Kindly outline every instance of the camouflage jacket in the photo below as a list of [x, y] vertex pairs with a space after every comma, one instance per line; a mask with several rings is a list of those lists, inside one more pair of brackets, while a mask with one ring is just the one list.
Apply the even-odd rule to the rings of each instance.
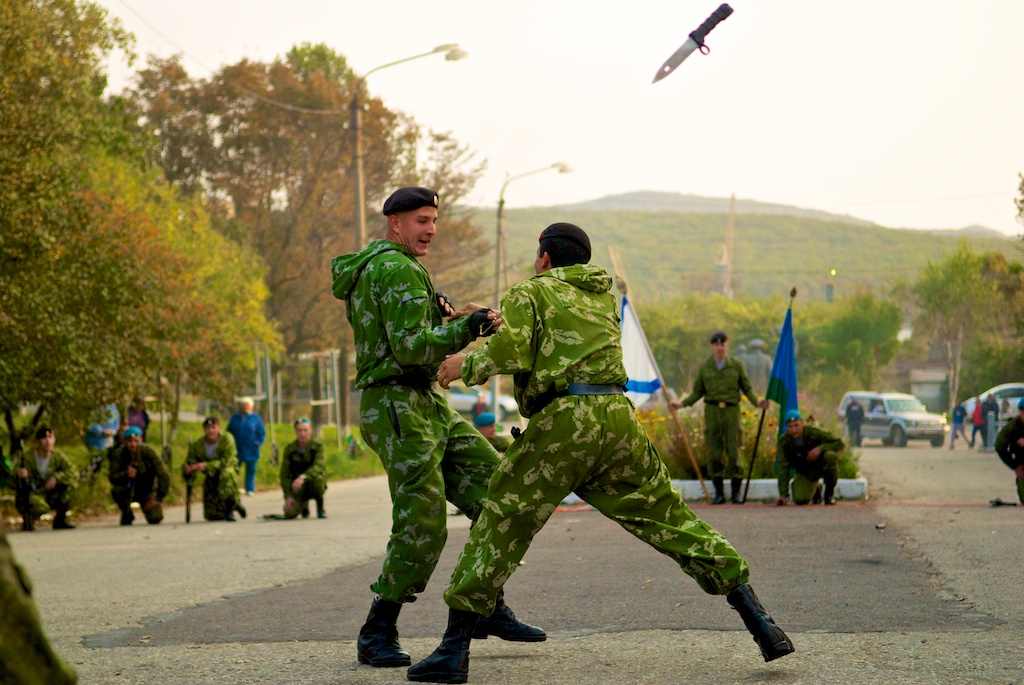
[[511, 287], [501, 301], [502, 325], [483, 347], [468, 353], [462, 368], [462, 379], [469, 385], [479, 384], [496, 374], [513, 374], [516, 398], [522, 414], [528, 417], [540, 410], [551, 393], [563, 390], [571, 383], [613, 384], [625, 385], [627, 378], [622, 359], [619, 312], [615, 296], [611, 293], [612, 279], [601, 267], [587, 264], [552, 269]]
[[807, 453], [815, 447], [820, 447], [823, 452], [840, 452], [844, 447], [844, 442], [827, 431], [811, 426], [805, 425], [800, 440], [795, 439], [787, 432], [782, 432], [777, 441], [777, 468], [779, 493], [788, 493], [790, 473], [791, 468], [799, 472], [808, 464]]
[[205, 437], [201, 437], [189, 444], [185, 464], [191, 465], [202, 462], [207, 464], [203, 473], [207, 479], [216, 478], [223, 474], [230, 478], [237, 479], [237, 458], [233, 437], [227, 433], [221, 433], [212, 459], [207, 456], [205, 444]]
[[[137, 472], [135, 480], [136, 485], [135, 494], [140, 495], [138, 484], [146, 484], [151, 483], [157, 499], [161, 500], [167, 495], [170, 485], [170, 473], [160, 456], [148, 445], [141, 444], [139, 450], [135, 465]], [[132, 457], [126, 445], [120, 445], [110, 450], [108, 455], [109, 481], [113, 487], [128, 487], [131, 482], [127, 474], [127, 470], [132, 461]]]
[[994, 447], [1001, 460], [1012, 469], [1024, 463], [1024, 448], [1017, 444], [1017, 440], [1024, 437], [1024, 421], [1018, 416], [1010, 419], [997, 435]]
[[459, 351], [472, 340], [466, 316], [446, 324], [442, 319], [435, 292], [426, 270], [406, 248], [391, 240], [374, 240], [361, 252], [337, 257], [332, 260], [333, 294], [346, 302], [348, 319], [353, 328], [357, 363], [357, 387], [362, 389], [388, 379], [406, 376], [432, 383], [438, 367], [447, 355]]
[[684, 406], [691, 406], [703, 397], [706, 404], [713, 405], [720, 402], [739, 404], [742, 392], [754, 405], [758, 400], [742, 362], [732, 357], [727, 357], [723, 368], [719, 370], [712, 357], [700, 364], [691, 394], [681, 401]]
[[40, 473], [34, 451], [30, 450], [16, 456], [14, 469], [17, 470], [23, 467], [28, 471], [29, 479], [33, 490], [40, 491], [45, 490], [45, 483], [51, 476], [56, 478], [58, 484], [67, 487], [73, 486], [77, 480], [78, 474], [69, 460], [60, 450], [54, 449], [51, 454], [46, 476]]
[[292, 482], [301, 475], [305, 474], [308, 478], [322, 482], [326, 479], [325, 464], [325, 452], [322, 443], [315, 441], [311, 441], [305, 452], [300, 451], [297, 440], [286, 445], [281, 461], [280, 472], [280, 483], [286, 497], [292, 496]]

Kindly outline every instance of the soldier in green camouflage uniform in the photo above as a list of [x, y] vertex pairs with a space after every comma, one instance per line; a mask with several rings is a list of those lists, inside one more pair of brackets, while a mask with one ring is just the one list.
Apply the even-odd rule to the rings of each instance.
[[705, 439], [708, 457], [708, 470], [716, 492], [713, 504], [722, 504], [726, 502], [724, 491], [724, 478], [728, 476], [731, 480], [731, 501], [739, 505], [743, 502], [740, 492], [743, 475], [742, 465], [739, 460], [740, 408], [741, 392], [754, 404], [760, 407], [767, 407], [767, 400], [758, 401], [743, 364], [740, 360], [728, 356], [728, 336], [720, 330], [711, 336], [712, 357], [702, 363], [698, 369], [691, 394], [682, 400], [670, 403], [673, 409], [690, 406], [704, 398]]
[[12, 685], [72, 685], [77, 682], [76, 674], [51, 647], [42, 628], [39, 614], [31, 595], [31, 583], [23, 568], [17, 562], [1, 525], [0, 527], [0, 682]]
[[[799, 410], [790, 410], [785, 414], [786, 431], [779, 436], [777, 443], [777, 464], [779, 497], [776, 504], [784, 505], [789, 492], [790, 471], [793, 470], [792, 498], [794, 503], [800, 505], [823, 502], [827, 505], [835, 504], [834, 492], [838, 477], [839, 458], [844, 446], [843, 441], [824, 430], [804, 424]], [[821, 493], [818, 480], [824, 480], [824, 498]]]
[[148, 524], [159, 524], [163, 519], [162, 501], [167, 495], [170, 485], [170, 474], [167, 467], [157, 453], [147, 445], [142, 444], [141, 431], [133, 426], [124, 431], [122, 444], [112, 449], [108, 456], [108, 475], [111, 486], [111, 497], [122, 511], [120, 525], [131, 525], [134, 518], [130, 505], [133, 501], [140, 504]]
[[483, 412], [474, 417], [473, 424], [477, 429], [499, 454], [504, 454], [512, 444], [512, 440], [507, 436], [497, 434], [496, 417], [492, 412]]
[[302, 417], [294, 423], [296, 440], [286, 445], [281, 461], [279, 479], [285, 497], [284, 508], [284, 517], [292, 520], [301, 514], [304, 519], [309, 515], [308, 501], [312, 499], [316, 504], [318, 518], [326, 518], [323, 501], [323, 495], [327, 488], [324, 447], [320, 442], [312, 440], [312, 428], [308, 419]]
[[237, 511], [245, 519], [246, 513], [239, 500], [237, 460], [233, 437], [226, 433], [221, 433], [219, 421], [216, 417], [207, 417], [203, 422], [204, 437], [197, 439], [189, 444], [186, 460], [182, 466], [183, 477], [187, 478], [199, 472], [204, 473], [203, 490], [203, 511], [205, 519], [211, 521], [235, 521], [234, 512]]
[[1001, 430], [996, 437], [994, 446], [997, 453], [1002, 461], [1015, 473], [1017, 493], [1021, 503], [1024, 504], [1024, 397], [1017, 403], [1018, 416], [1011, 418]]
[[[360, 426], [362, 437], [377, 454], [387, 473], [393, 508], [393, 526], [381, 575], [371, 587], [377, 594], [356, 645], [359, 662], [384, 667], [409, 665], [410, 657], [399, 645], [395, 625], [402, 603], [414, 601], [425, 586], [439, 558], [446, 539], [447, 499], [473, 520], [478, 517], [498, 455], [468, 422], [450, 409], [444, 396], [432, 387], [438, 365], [448, 356], [501, 325], [496, 312], [471, 304], [456, 312], [434, 288], [418, 257], [425, 256], [434, 237], [438, 200], [434, 190], [410, 186], [394, 192], [383, 205], [388, 224], [386, 239], [373, 241], [361, 252], [333, 259], [333, 295], [346, 301], [348, 319], [353, 327], [357, 362], [357, 387], [361, 389]], [[543, 632], [517, 623], [509, 610], [491, 634], [507, 639], [543, 639]]]
[[[31, 512], [18, 511], [24, 516], [29, 515], [38, 518], [53, 509], [55, 513], [53, 524], [53, 529], [70, 529], [75, 527], [66, 521], [66, 515], [70, 505], [73, 487], [77, 480], [77, 473], [67, 457], [59, 451], [54, 449], [55, 435], [52, 429], [46, 426], [40, 426], [36, 432], [36, 448], [28, 454], [22, 453], [18, 458], [18, 467], [15, 475], [21, 482], [28, 481], [31, 489], [29, 500]], [[41, 467], [45, 467], [45, 473], [41, 472]]]
[[588, 264], [591, 245], [585, 231], [571, 224], [558, 223], [542, 232], [535, 267], [537, 276], [512, 287], [501, 300], [502, 327], [481, 349], [452, 356], [441, 366], [438, 377], [443, 387], [460, 376], [467, 385], [477, 385], [496, 374], [513, 374], [516, 399], [530, 422], [501, 460], [489, 484], [488, 498], [443, 596], [451, 609], [446, 637], [435, 653], [408, 671], [410, 681], [463, 682], [468, 675], [468, 647], [475, 623], [493, 609], [497, 594], [519, 564], [531, 542], [562, 500], [572, 491], [634, 535], [677, 562], [707, 593], [727, 595], [755, 636], [767, 661], [792, 652], [792, 645], [759, 605], [748, 584], [749, 566], [723, 536], [694, 515], [671, 484], [669, 474], [622, 389], [628, 379], [622, 361], [619, 312], [610, 277], [602, 268]]

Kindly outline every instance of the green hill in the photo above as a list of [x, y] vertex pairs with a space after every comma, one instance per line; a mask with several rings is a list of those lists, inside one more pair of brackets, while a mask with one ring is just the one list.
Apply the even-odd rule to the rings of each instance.
[[[824, 300], [826, 283], [833, 284], [836, 298], [849, 293], [860, 284], [879, 291], [900, 278], [910, 279], [927, 260], [941, 258], [953, 250], [959, 239], [968, 239], [976, 251], [1000, 251], [1016, 261], [1022, 259], [1021, 242], [980, 227], [956, 231], [928, 231], [886, 228], [844, 216], [826, 219], [775, 213], [738, 213], [735, 219], [733, 270], [734, 293], [738, 296], [764, 297], [774, 294], [783, 297], [795, 284], [802, 299]], [[687, 197], [666, 193], [638, 193], [631, 196], [646, 195], [655, 211], [639, 210], [634, 197], [629, 200], [633, 209], [594, 209], [590, 207], [623, 206], [623, 195], [570, 206], [506, 209], [506, 258], [510, 284], [531, 275], [537, 235], [547, 224], [567, 220], [585, 228], [593, 240], [595, 262], [610, 267], [607, 246], [615, 245], [621, 257], [633, 292], [639, 301], [650, 301], [693, 292], [722, 292], [724, 277], [722, 258], [726, 236], [728, 199], [722, 199], [714, 209], [700, 213], [662, 210], [674, 199]], [[481, 208], [474, 213], [474, 221], [493, 243], [495, 224], [493, 208]]]

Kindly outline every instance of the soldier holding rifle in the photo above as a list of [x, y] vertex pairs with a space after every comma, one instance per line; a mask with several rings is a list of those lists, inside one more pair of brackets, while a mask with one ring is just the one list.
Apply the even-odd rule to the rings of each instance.
[[152, 448], [142, 443], [141, 431], [133, 425], [124, 431], [122, 444], [112, 449], [109, 455], [109, 478], [112, 498], [121, 510], [121, 525], [131, 525], [134, 517], [131, 507], [132, 502], [139, 503], [148, 524], [159, 524], [163, 519], [162, 502], [170, 488], [170, 474], [164, 462]]
[[237, 511], [242, 518], [246, 518], [246, 511], [239, 502], [238, 475], [234, 442], [230, 435], [221, 433], [218, 418], [210, 416], [203, 421], [204, 436], [189, 444], [186, 460], [182, 467], [183, 474], [189, 486], [197, 473], [204, 473], [203, 490], [203, 509], [204, 519], [212, 521], [223, 520], [231, 522], [235, 521], [234, 512]]
[[53, 529], [72, 529], [76, 526], [69, 523], [66, 518], [70, 504], [73, 485], [78, 478], [69, 460], [60, 452], [54, 449], [56, 441], [54, 432], [49, 426], [39, 426], [35, 434], [36, 446], [30, 455], [20, 454], [20, 466], [16, 472], [17, 508], [25, 519], [27, 530], [33, 527], [30, 522], [53, 509], [55, 513]]
[[[793, 503], [800, 505], [823, 503], [827, 505], [835, 504], [834, 490], [838, 479], [839, 456], [845, 446], [842, 440], [823, 430], [805, 424], [799, 410], [790, 410], [785, 414], [786, 430], [778, 439], [777, 446], [778, 487], [779, 491], [778, 505], [785, 505], [789, 492], [790, 469], [794, 470], [792, 490]], [[820, 480], [824, 480], [824, 496], [821, 490]]]

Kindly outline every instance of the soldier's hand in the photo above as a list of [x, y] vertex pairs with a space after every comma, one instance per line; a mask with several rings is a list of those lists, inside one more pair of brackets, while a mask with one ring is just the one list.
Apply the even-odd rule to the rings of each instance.
[[450, 320], [454, 320], [473, 313], [479, 309], [485, 308], [481, 305], [476, 303], [471, 302], [454, 311], [450, 317]]
[[193, 465], [193, 471], [196, 471], [205, 472], [205, 462], [199, 462]]
[[491, 335], [497, 331], [501, 324], [502, 320], [499, 312], [485, 308], [481, 308], [470, 314], [469, 325], [469, 330], [474, 339], [480, 337], [486, 337]]
[[462, 367], [465, 357], [465, 353], [456, 353], [458, 354], [449, 355], [441, 365], [437, 373], [437, 379], [442, 388], [448, 389], [451, 382], [461, 377], [462, 371]]
[[769, 400], [765, 398], [762, 399], [757, 402], [757, 407], [760, 408], [764, 409], [768, 408], [769, 404]]
[[1021, 447], [1024, 447], [1024, 437], [1017, 439], [1017, 445]]
[[669, 407], [673, 410], [680, 410], [683, 406], [682, 402], [678, 400], [669, 400]]
[[126, 473], [129, 479], [130, 478], [134, 478], [137, 474], [137, 470], [136, 468], [132, 466], [128, 466], [127, 469]]
[[47, 479], [44, 486], [46, 490], [52, 490], [56, 487], [57, 481], [55, 476], [51, 476], [51, 477]]
[[301, 475], [294, 479], [291, 486], [292, 492], [299, 493], [305, 480], [305, 475]]
[[821, 447], [816, 447], [808, 451], [807, 455], [808, 461], [814, 461], [820, 456], [821, 452]]
[[148, 512], [159, 506], [160, 504], [159, 500], [156, 499], [156, 497], [151, 497], [143, 506], [143, 510]]
[[293, 497], [288, 497], [284, 503], [284, 510], [285, 514], [294, 509], [296, 505], [296, 501]]
[[456, 318], [455, 316], [456, 312], [449, 298], [443, 292], [437, 291], [435, 294], [437, 298], [439, 308], [443, 317]]
[[1021, 465], [1014, 468], [1015, 473], [1017, 478], [1024, 480], [1024, 465]]
[[19, 468], [17, 472], [17, 476], [22, 479], [27, 479], [29, 476], [27, 469], [23, 468]]

